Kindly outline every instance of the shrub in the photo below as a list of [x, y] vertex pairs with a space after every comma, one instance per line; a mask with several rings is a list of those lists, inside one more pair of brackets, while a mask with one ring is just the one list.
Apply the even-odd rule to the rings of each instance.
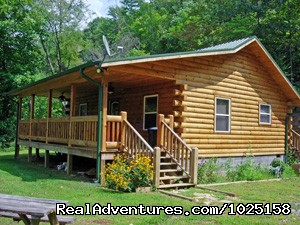
[[125, 191], [129, 192], [133, 191], [139, 187], [149, 186], [153, 177], [153, 167], [150, 163], [150, 159], [145, 156], [136, 156], [133, 160], [129, 160], [126, 156], [122, 155], [117, 155], [112, 163], [107, 165], [105, 171], [105, 183], [108, 188], [121, 191]]
[[249, 180], [247, 181], [259, 180], [264, 178], [268, 178], [269, 176], [267, 172], [267, 168], [261, 166], [261, 164], [255, 165], [252, 157], [247, 157], [246, 161], [239, 164], [234, 168], [231, 164], [230, 161], [226, 163], [225, 167], [226, 171], [226, 176], [230, 181], [234, 181]]
[[198, 167], [198, 183], [212, 183], [217, 181], [220, 176], [220, 171], [222, 167], [221, 165], [217, 165], [217, 159], [215, 158], [211, 158], [207, 161], [202, 161]]
[[297, 156], [296, 155], [295, 151], [293, 149], [289, 149], [287, 157], [287, 164], [291, 166], [294, 164], [298, 163], [299, 161]]
[[282, 175], [283, 178], [289, 178], [296, 177], [297, 175], [294, 170], [290, 165], [286, 164], [284, 164], [284, 169]]

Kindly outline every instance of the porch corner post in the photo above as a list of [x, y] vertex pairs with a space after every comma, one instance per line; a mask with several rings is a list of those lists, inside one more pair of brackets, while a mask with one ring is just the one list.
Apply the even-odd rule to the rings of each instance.
[[103, 101], [102, 103], [103, 97], [103, 89], [102, 85], [99, 85], [98, 88], [98, 118], [97, 135], [97, 170], [96, 168], [97, 174], [97, 183], [100, 183], [101, 181], [101, 177], [100, 173], [101, 167], [101, 156], [102, 138], [102, 118], [103, 114], [102, 107]]
[[15, 153], [14, 157], [15, 159], [19, 158], [19, 155], [20, 147], [18, 143], [19, 131], [20, 122], [22, 113], [22, 99], [20, 96], [17, 103], [17, 116], [16, 120], [17, 118], [16, 125], [16, 135], [15, 139], [16, 137], [15, 144]]
[[106, 134], [107, 126], [107, 114], [108, 90], [108, 84], [107, 77], [103, 75], [102, 86], [102, 120], [101, 129], [102, 133], [101, 138], [101, 151], [99, 154], [100, 162], [100, 166], [99, 170], [101, 171], [97, 172], [100, 174], [99, 180], [102, 186], [105, 182], [104, 176], [105, 178], [105, 160], [102, 160], [101, 152], [106, 151], [106, 138], [107, 132]]
[[102, 109], [103, 99], [103, 89], [102, 84], [100, 84], [95, 80], [84, 74], [84, 69], [86, 68], [81, 68], [80, 71], [80, 76], [88, 81], [92, 83], [98, 87], [98, 115], [97, 134], [97, 145], [96, 164], [97, 164], [96, 167], [97, 178], [96, 182], [99, 183], [101, 180], [100, 172], [101, 168], [101, 157], [102, 137], [102, 121], [103, 113]]
[[196, 185], [197, 183], [198, 164], [198, 148], [192, 148], [190, 164], [192, 165], [190, 165], [191, 173], [191, 182]]
[[159, 147], [155, 147], [154, 150], [153, 166], [154, 170], [153, 183], [157, 189], [158, 187], [159, 189], [160, 173], [160, 163], [161, 153], [161, 149]]

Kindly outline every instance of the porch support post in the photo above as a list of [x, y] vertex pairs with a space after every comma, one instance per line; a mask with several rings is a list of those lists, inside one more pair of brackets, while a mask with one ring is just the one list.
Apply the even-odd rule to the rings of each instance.
[[[103, 99], [103, 90], [102, 85], [99, 85], [98, 88], [98, 118], [97, 135], [97, 170], [96, 168], [97, 176], [97, 182], [101, 182], [100, 169], [101, 171], [101, 155], [102, 139], [102, 123], [103, 113], [102, 109]], [[105, 142], [106, 144], [106, 139]]]
[[71, 87], [70, 105], [69, 124], [69, 128], [68, 143], [68, 147], [71, 147], [72, 128], [72, 117], [75, 116], [76, 102], [76, 85], [74, 84], [72, 84]]
[[156, 188], [160, 187], [159, 186], [160, 174], [160, 163], [161, 153], [161, 149], [159, 147], [155, 147], [154, 150], [154, 156], [153, 160], [154, 168], [154, 173], [153, 182]]
[[31, 95], [30, 106], [30, 120], [29, 135], [29, 141], [31, 141], [32, 133], [32, 121], [34, 118], [34, 110], [35, 98], [35, 94], [33, 94]]
[[45, 155], [44, 166], [45, 168], [49, 168], [49, 161], [50, 155], [49, 150], [45, 150]]
[[52, 94], [53, 92], [51, 88], [48, 92], [48, 102], [47, 117], [46, 133], [46, 137], [45, 140], [46, 144], [48, 143], [49, 131], [49, 121], [52, 116]]
[[[34, 118], [34, 110], [35, 98], [35, 94], [33, 94], [31, 95], [30, 106], [30, 120], [29, 135], [29, 140], [31, 143], [32, 133], [32, 121]], [[32, 162], [32, 147], [29, 147], [28, 150], [28, 162]]]
[[102, 151], [106, 151], [106, 137], [107, 119], [107, 111], [108, 93], [108, 83], [106, 75], [105, 77], [104, 75], [102, 85], [103, 91], [102, 89], [103, 94], [102, 99], [102, 133], [102, 144], [101, 149]]
[[35, 154], [36, 152], [36, 157], [37, 159], [40, 158], [39, 149], [40, 148], [36, 148]]
[[192, 148], [192, 151], [190, 157], [190, 167], [191, 183], [192, 183], [196, 185], [197, 184], [197, 180], [198, 164], [198, 148]]
[[19, 158], [19, 155], [20, 147], [18, 143], [19, 134], [20, 122], [22, 114], [22, 99], [23, 98], [19, 97], [17, 105], [17, 115], [16, 132], [15, 149], [15, 156], [14, 154], [15, 159]]
[[164, 115], [162, 114], [158, 114], [157, 123], [157, 146], [162, 147], [162, 143], [163, 127], [162, 123], [164, 120]]
[[80, 71], [80, 76], [92, 83], [98, 87], [98, 116], [97, 135], [97, 166], [96, 164], [97, 181], [95, 182], [100, 182], [100, 178], [101, 160], [101, 156], [102, 138], [102, 119], [103, 113], [102, 109], [103, 99], [103, 89], [101, 84], [100, 84], [95, 80], [84, 74], [84, 68], [81, 68]]
[[69, 176], [72, 172], [73, 168], [73, 155], [68, 153], [67, 156], [67, 173]]
[[[106, 139], [107, 121], [107, 112], [108, 94], [108, 84], [107, 77], [105, 76], [103, 76], [102, 85], [102, 129], [102, 141], [101, 146], [100, 159], [101, 159], [101, 153], [102, 151], [106, 151]], [[104, 177], [105, 171], [105, 160], [101, 160], [100, 164], [100, 172], [97, 173], [101, 174], [100, 173], [104, 175], [102, 176], [99, 176], [99, 178], [101, 177], [100, 182], [103, 186], [105, 182], [105, 175]]]
[[29, 147], [28, 150], [28, 162], [31, 163], [32, 161], [32, 147]]

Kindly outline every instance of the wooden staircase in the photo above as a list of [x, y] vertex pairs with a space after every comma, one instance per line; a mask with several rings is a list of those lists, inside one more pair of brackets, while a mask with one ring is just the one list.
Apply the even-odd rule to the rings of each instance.
[[292, 150], [294, 155], [300, 160], [300, 133], [299, 135], [296, 131], [292, 130], [292, 142], [290, 146], [289, 146], [291, 150]]
[[156, 188], [174, 188], [195, 186], [197, 183], [198, 149], [193, 149], [186, 145], [186, 144], [174, 131], [172, 127], [170, 127], [163, 117], [163, 115], [159, 115], [158, 119], [157, 142], [158, 147], [152, 148], [149, 144], [127, 120], [127, 116], [125, 112], [122, 112], [122, 117], [120, 129], [121, 134], [120, 143], [121, 148], [120, 151], [126, 152], [129, 156], [133, 157], [136, 155], [144, 155], [148, 157], [152, 160], [154, 168], [154, 175], [153, 182]]
[[177, 163], [173, 162], [172, 158], [168, 155], [166, 151], [162, 151], [161, 153], [160, 162], [160, 171], [159, 184], [158, 188], [173, 188], [186, 187], [195, 186], [195, 184], [191, 183], [190, 182], [190, 176], [185, 173], [184, 170], [179, 167]]

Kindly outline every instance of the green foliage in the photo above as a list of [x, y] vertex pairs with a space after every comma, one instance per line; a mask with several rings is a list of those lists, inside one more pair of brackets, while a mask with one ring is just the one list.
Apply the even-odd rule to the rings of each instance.
[[225, 164], [226, 176], [230, 181], [234, 181], [249, 180], [247, 181], [259, 180], [267, 177], [267, 168], [261, 166], [260, 164], [256, 165], [254, 164], [253, 159], [252, 157], [247, 157], [245, 162], [242, 162], [235, 167], [232, 166], [231, 161], [229, 161]]
[[128, 158], [123, 155], [117, 155], [112, 163], [107, 165], [105, 171], [105, 183], [108, 188], [121, 191], [125, 191], [130, 192], [135, 190], [136, 188], [149, 186], [151, 185], [151, 181], [153, 177], [153, 167], [150, 163], [152, 162], [148, 157], [144, 156], [137, 156], [130, 161]]
[[294, 170], [290, 165], [284, 164], [284, 168], [283, 172], [281, 176], [283, 178], [288, 178], [297, 177], [297, 175]]
[[215, 158], [210, 158], [209, 160], [205, 161], [203, 161], [198, 167], [198, 183], [213, 183], [217, 181], [220, 177], [220, 171], [222, 167], [221, 165], [217, 165], [217, 159]]
[[299, 160], [294, 150], [290, 149], [288, 151], [287, 160], [287, 164], [290, 166], [299, 162]]

